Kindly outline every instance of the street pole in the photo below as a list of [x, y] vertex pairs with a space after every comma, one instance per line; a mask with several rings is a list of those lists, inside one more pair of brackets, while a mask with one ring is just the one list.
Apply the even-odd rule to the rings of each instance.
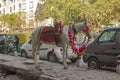
[[54, 0], [54, 24], [56, 24], [56, 0]]

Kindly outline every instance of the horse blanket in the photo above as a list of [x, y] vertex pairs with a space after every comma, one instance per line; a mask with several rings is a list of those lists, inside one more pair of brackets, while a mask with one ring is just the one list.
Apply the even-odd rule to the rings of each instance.
[[57, 42], [58, 44], [61, 40], [61, 36], [63, 27], [61, 23], [57, 23], [55, 26], [55, 27], [46, 26], [42, 28], [42, 30], [40, 34], [40, 41], [47, 42], [54, 42], [55, 40], [57, 46]]
[[41, 32], [40, 35], [40, 41], [47, 42], [53, 42], [55, 40], [54, 37], [54, 28], [52, 27], [46, 26], [44, 27], [43, 27]]

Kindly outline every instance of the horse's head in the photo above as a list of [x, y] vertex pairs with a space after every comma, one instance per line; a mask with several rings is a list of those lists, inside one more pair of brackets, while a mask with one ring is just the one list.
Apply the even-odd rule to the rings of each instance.
[[62, 33], [63, 26], [61, 22], [56, 22], [55, 25], [55, 32], [59, 32]]
[[91, 38], [90, 31], [89, 27], [88, 26], [85, 22], [80, 22], [82, 23], [78, 23], [74, 24], [73, 29], [74, 30], [76, 34], [82, 31], [83, 31], [83, 32], [88, 38], [89, 40]]

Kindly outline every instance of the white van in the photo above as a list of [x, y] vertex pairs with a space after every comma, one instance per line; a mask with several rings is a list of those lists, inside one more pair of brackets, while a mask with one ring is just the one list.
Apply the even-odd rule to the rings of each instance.
[[[45, 60], [47, 60], [51, 62], [63, 62], [63, 49], [60, 47], [55, 46], [57, 45], [43, 44], [42, 45], [39, 50], [40, 59]], [[21, 50], [21, 56], [24, 57], [33, 57], [32, 53], [32, 49], [31, 40], [28, 41], [24, 44], [22, 45]], [[77, 60], [77, 56], [73, 53], [72, 52], [72, 51], [69, 47], [68, 52], [68, 57], [67, 62], [75, 62]]]

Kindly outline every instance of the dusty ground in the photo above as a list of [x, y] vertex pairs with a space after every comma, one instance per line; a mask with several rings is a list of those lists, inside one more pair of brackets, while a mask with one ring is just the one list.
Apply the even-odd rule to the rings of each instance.
[[[120, 74], [119, 74], [116, 72], [109, 70], [97, 70], [88, 68], [85, 63], [82, 62], [82, 59], [81, 61], [81, 65], [80, 67], [76, 67], [76, 66], [75, 62], [74, 64], [70, 64], [68, 69], [67, 70], [63, 69], [63, 65], [54, 63], [47, 62], [45, 61], [41, 61], [40, 66], [41, 64], [41, 69], [43, 70], [44, 74], [39, 76], [46, 77], [48, 77], [46, 76], [53, 78], [49, 80], [120, 80]], [[0, 80], [23, 80], [18, 77], [19, 76], [13, 75], [7, 75], [5, 78], [2, 73], [1, 75], [0, 73], [1, 78], [0, 76]], [[5, 56], [0, 54], [0, 58], [1, 56], [3, 57], [7, 57], [7, 58], [10, 56]]]
[[15, 75], [10, 75], [8, 76], [4, 78], [5, 77], [0, 77], [0, 80], [24, 80], [22, 79], [21, 79]]
[[[55, 80], [120, 80], [120, 74], [119, 74], [115, 72], [103, 70], [96, 70], [85, 68], [81, 67], [83, 68], [78, 68], [74, 66], [70, 66], [69, 69], [65, 70], [63, 68], [59, 67], [60, 68], [54, 67], [54, 69], [50, 68], [47, 68], [47, 73], [44, 73], [47, 75], [53, 77], [55, 77]], [[4, 78], [2, 75], [0, 78], [0, 80], [24, 80], [15, 75], [8, 75]], [[51, 72], [52, 69], [52, 74]], [[44, 72], [46, 72], [45, 70]]]

